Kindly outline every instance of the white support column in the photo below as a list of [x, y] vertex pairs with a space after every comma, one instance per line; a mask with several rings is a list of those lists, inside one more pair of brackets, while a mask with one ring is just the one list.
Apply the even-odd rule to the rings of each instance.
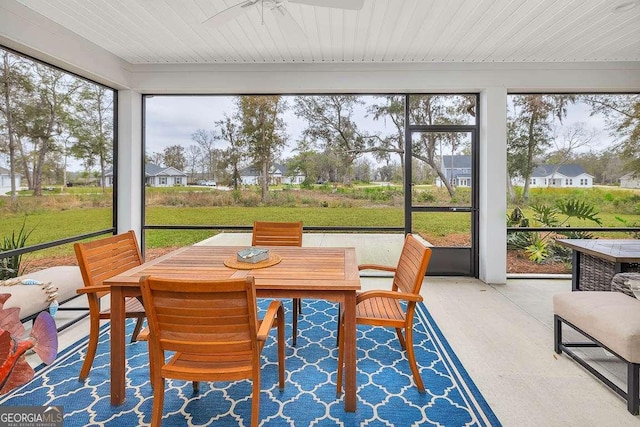
[[479, 242], [479, 278], [486, 283], [495, 284], [506, 284], [506, 221], [507, 199], [506, 195], [507, 187], [507, 126], [506, 122], [507, 106], [507, 92], [505, 87], [490, 87], [482, 91], [480, 95], [481, 118], [480, 129], [480, 189]]
[[142, 173], [141, 169], [142, 161], [142, 97], [140, 93], [129, 90], [119, 90], [118, 95], [118, 167], [117, 171], [118, 185], [117, 213], [118, 219], [117, 229], [118, 233], [132, 229], [136, 232], [138, 240], [141, 241], [142, 221]]

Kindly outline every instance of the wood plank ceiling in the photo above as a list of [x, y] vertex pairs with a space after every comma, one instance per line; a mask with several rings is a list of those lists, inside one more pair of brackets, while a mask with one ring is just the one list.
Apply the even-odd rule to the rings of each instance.
[[267, 1], [250, 6], [239, 16], [222, 24], [203, 21], [242, 0], [19, 0], [19, 2], [133, 64], [234, 63], [350, 63], [531, 62], [640, 61], [640, 0], [365, 0], [361, 10], [348, 10], [291, 3], [284, 5], [307, 36], [300, 36], [276, 22]]

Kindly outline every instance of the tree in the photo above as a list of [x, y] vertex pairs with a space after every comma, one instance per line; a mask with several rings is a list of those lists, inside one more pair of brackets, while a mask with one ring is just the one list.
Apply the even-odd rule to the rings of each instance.
[[298, 142], [297, 147], [293, 150], [298, 153], [288, 159], [286, 165], [288, 170], [296, 170], [306, 177], [303, 184], [309, 185], [318, 181], [321, 176], [318, 158], [319, 154], [313, 148], [312, 144], [303, 139], [304, 140]]
[[[29, 140], [33, 146], [32, 153], [28, 153], [31, 164], [32, 176], [31, 186], [35, 197], [42, 196], [42, 171], [48, 154], [60, 148], [56, 144], [56, 137], [60, 135], [64, 126], [68, 123], [70, 106], [72, 102], [72, 97], [80, 86], [80, 81], [59, 70], [37, 63], [33, 63], [31, 70], [35, 80], [33, 96], [22, 104], [16, 123], [17, 134]], [[27, 157], [23, 155], [24, 161], [25, 174], [29, 175], [29, 167], [27, 163]]]
[[342, 179], [345, 184], [350, 184], [352, 175], [352, 167], [354, 162], [367, 148], [368, 141], [377, 137], [361, 133], [358, 128], [353, 118], [354, 107], [364, 104], [360, 97], [349, 95], [330, 95], [328, 96], [300, 96], [295, 99], [295, 112], [297, 116], [304, 118], [307, 122], [307, 127], [303, 132], [304, 137], [317, 142], [324, 151], [330, 150], [340, 159], [341, 165]]
[[511, 176], [520, 175], [524, 181], [524, 186], [522, 197], [525, 201], [529, 199], [530, 177], [536, 166], [535, 158], [543, 154], [546, 148], [551, 146], [554, 117], [561, 122], [566, 115], [566, 106], [575, 100], [575, 96], [565, 95], [549, 95], [537, 94], [517, 96], [513, 98], [513, 111], [508, 117], [507, 131], [508, 171]]
[[633, 172], [640, 177], [640, 132], [640, 95], [635, 94], [631, 95], [621, 95], [589, 95], [581, 97], [592, 107], [591, 115], [600, 114], [604, 116], [607, 127], [611, 134], [618, 142], [616, 147], [627, 160], [625, 170]]
[[579, 164], [590, 174], [594, 176], [594, 182], [608, 185], [612, 185], [618, 183], [621, 176], [625, 174], [623, 168], [625, 160], [614, 150], [603, 150], [599, 152], [591, 151], [577, 154], [574, 161]]
[[[73, 113], [69, 115], [68, 127], [71, 135], [75, 140], [70, 149], [71, 153], [78, 159], [82, 160], [86, 170], [90, 170], [98, 162], [100, 177], [104, 177], [107, 167], [113, 164], [113, 92], [101, 86], [83, 82], [73, 105]], [[105, 179], [100, 179], [103, 193], [106, 189]]]
[[244, 96], [237, 99], [237, 104], [241, 121], [241, 133], [246, 143], [248, 156], [257, 169], [261, 171], [262, 178], [261, 185], [262, 201], [266, 203], [269, 199], [269, 173], [272, 163], [286, 144], [285, 124], [281, 116], [287, 106], [280, 96]]
[[364, 182], [370, 182], [372, 177], [372, 170], [373, 168], [371, 162], [365, 159], [358, 159], [354, 164], [354, 178], [359, 181]]
[[[404, 136], [405, 128], [404, 97], [396, 95], [388, 95], [383, 97], [384, 103], [373, 104], [369, 108], [369, 113], [373, 115], [374, 120], [385, 120], [389, 119], [393, 124], [395, 129], [395, 133], [386, 137], [370, 141], [373, 145], [365, 151], [375, 152], [377, 161], [386, 160], [388, 165], [389, 155], [393, 153], [397, 154], [399, 157], [401, 172], [403, 178], [405, 169], [404, 160], [405, 145]], [[391, 179], [384, 179], [386, 181]]]
[[[473, 96], [465, 96], [453, 97], [446, 95], [421, 95], [410, 97], [410, 103], [409, 110], [411, 123], [426, 125], [445, 125], [465, 123], [467, 116], [473, 112], [471, 108], [475, 102]], [[412, 139], [412, 156], [426, 163], [438, 176], [452, 198], [455, 194], [455, 189], [452, 183], [447, 179], [441, 159], [447, 148], [452, 156], [457, 154], [462, 144], [462, 135], [455, 132], [425, 132]]]
[[201, 151], [203, 156], [202, 157], [203, 172], [207, 174], [207, 178], [211, 178], [215, 179], [215, 144], [217, 137], [215, 131], [209, 131], [202, 129], [197, 129], [191, 136], [192, 140], [197, 144]]
[[164, 161], [164, 154], [162, 153], [153, 152], [153, 153], [146, 155], [146, 158], [145, 163], [151, 163], [155, 165], [162, 166]]
[[187, 163], [186, 158], [184, 152], [184, 147], [180, 145], [171, 145], [173, 146], [165, 147], [163, 155], [164, 165], [167, 167], [172, 167], [181, 171], [184, 170]]
[[191, 145], [187, 146], [185, 157], [186, 163], [186, 167], [190, 176], [190, 181], [194, 181], [197, 172], [201, 163], [202, 153], [200, 149], [197, 145]]
[[543, 156], [544, 162], [554, 166], [553, 175], [557, 172], [561, 166], [573, 162], [577, 149], [582, 147], [589, 146], [592, 142], [596, 135], [595, 131], [587, 132], [585, 123], [576, 123], [564, 129], [562, 134], [553, 138], [552, 142], [553, 148], [551, 152], [547, 153]]
[[375, 174], [375, 179], [380, 181], [391, 182], [402, 182], [404, 171], [398, 163], [394, 162], [389, 162], [384, 165], [377, 168]]
[[227, 149], [223, 151], [223, 158], [226, 163], [231, 168], [230, 176], [230, 180], [234, 190], [237, 190], [241, 181], [240, 172], [240, 165], [247, 155], [247, 145], [242, 137], [244, 136], [240, 126], [235, 123], [241, 119], [237, 111], [234, 118], [225, 115], [223, 120], [217, 121], [216, 124], [219, 128], [220, 136], [218, 137], [229, 145]]
[[9, 157], [9, 163], [11, 187], [11, 196], [14, 201], [17, 197], [17, 190], [15, 182], [17, 163], [17, 146], [20, 142], [16, 132], [16, 118], [14, 112], [19, 106], [19, 99], [26, 97], [33, 89], [33, 85], [31, 80], [28, 75], [25, 62], [20, 58], [4, 50], [0, 50], [2, 53], [2, 68], [0, 71], [0, 89], [1, 93], [0, 108], [0, 113], [2, 113], [3, 120], [0, 124], [3, 124], [7, 137], [7, 147], [2, 149], [7, 152]]

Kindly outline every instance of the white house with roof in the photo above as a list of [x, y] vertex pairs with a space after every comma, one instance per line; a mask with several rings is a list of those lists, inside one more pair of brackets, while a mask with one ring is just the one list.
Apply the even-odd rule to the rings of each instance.
[[[173, 167], [164, 167], [149, 163], [145, 163], [145, 185], [152, 187], [169, 187], [173, 186], [186, 185], [187, 181], [187, 174]], [[113, 171], [110, 170], [105, 173], [105, 186], [113, 186]]]
[[[3, 195], [11, 190], [11, 177], [10, 170], [0, 166], [0, 195]], [[15, 185], [17, 191], [21, 188], [21, 174], [15, 172]]]
[[[290, 174], [286, 167], [279, 163], [273, 163], [269, 171], [269, 185], [290, 184], [300, 184], [305, 180], [306, 176], [301, 174], [297, 171], [292, 174]], [[240, 170], [241, 183], [245, 185], [259, 185], [262, 179], [262, 172], [253, 166], [250, 166]]]
[[[450, 184], [456, 187], [471, 187], [472, 179], [472, 159], [470, 155], [445, 155], [441, 157], [441, 165], [443, 173]], [[443, 186], [442, 180], [438, 177], [436, 180], [436, 186], [440, 187]]]
[[636, 174], [632, 173], [634, 172], [629, 172], [621, 177], [620, 180], [620, 187], [623, 188], [631, 188], [633, 189], [640, 188], [640, 173]]
[[[544, 164], [536, 167], [533, 171], [529, 179], [529, 188], [551, 187], [582, 188], [593, 188], [593, 176], [587, 173], [581, 165], [575, 164], [554, 165], [550, 164]], [[512, 180], [513, 184], [523, 186], [524, 182], [520, 176]]]

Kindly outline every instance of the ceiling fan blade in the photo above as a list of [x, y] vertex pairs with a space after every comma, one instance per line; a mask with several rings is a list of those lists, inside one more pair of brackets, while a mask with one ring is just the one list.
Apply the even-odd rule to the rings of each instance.
[[306, 34], [295, 19], [289, 12], [284, 5], [284, 3], [279, 3], [275, 6], [271, 10], [278, 24], [283, 30], [284, 34], [293, 39], [300, 38], [305, 39], [307, 38]]
[[220, 25], [233, 19], [247, 11], [249, 7], [255, 4], [259, 0], [246, 0], [233, 6], [227, 8], [215, 14], [202, 22], [204, 23], [216, 25]]
[[360, 10], [364, 5], [364, 0], [290, 0], [288, 2], [315, 6], [344, 9], [353, 10]]

